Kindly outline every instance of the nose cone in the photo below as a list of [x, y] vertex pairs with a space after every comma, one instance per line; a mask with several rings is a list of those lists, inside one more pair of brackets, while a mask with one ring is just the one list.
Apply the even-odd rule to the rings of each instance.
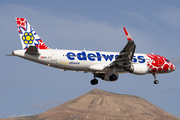
[[172, 68], [173, 72], [176, 68], [175, 65], [173, 65], [173, 70]]
[[172, 64], [171, 67], [171, 71], [174, 71], [176, 69], [175, 65]]

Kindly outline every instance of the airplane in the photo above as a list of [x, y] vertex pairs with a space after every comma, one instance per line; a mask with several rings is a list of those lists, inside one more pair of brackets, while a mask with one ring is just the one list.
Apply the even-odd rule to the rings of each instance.
[[94, 76], [90, 83], [93, 85], [97, 85], [99, 81], [95, 78], [100, 78], [106, 81], [115, 81], [119, 78], [119, 74], [126, 73], [131, 73], [136, 75], [140, 75], [151, 74], [154, 76], [154, 84], [158, 84], [160, 82], [156, 78], [157, 74], [169, 73], [174, 71], [176, 68], [168, 59], [162, 56], [153, 54], [149, 54], [135, 53], [136, 46], [135, 43], [130, 35], [127, 31], [125, 27], [123, 27], [125, 34], [127, 38], [127, 43], [123, 49], [119, 52], [112, 52], [96, 51], [76, 50], [53, 49], [49, 48], [42, 40], [28, 22], [25, 18], [16, 18], [17, 26], [22, 46], [22, 50], [14, 50], [10, 56], [16, 56], [35, 62], [48, 66], [58, 68], [64, 71], [68, 70], [73, 71], [82, 71], [85, 73], [89, 72], [93, 74]]

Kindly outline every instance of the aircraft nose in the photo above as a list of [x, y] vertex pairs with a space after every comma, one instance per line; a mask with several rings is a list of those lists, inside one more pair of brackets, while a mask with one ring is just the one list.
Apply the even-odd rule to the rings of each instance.
[[175, 65], [171, 64], [174, 66], [172, 66], [172, 70], [173, 72], [176, 68]]

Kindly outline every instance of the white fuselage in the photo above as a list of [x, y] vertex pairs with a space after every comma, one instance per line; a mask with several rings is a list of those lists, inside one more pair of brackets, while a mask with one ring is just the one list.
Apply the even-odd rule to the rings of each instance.
[[[13, 51], [13, 54], [20, 57], [39, 63], [49, 66], [59, 68], [65, 70], [80, 71], [98, 73], [112, 73], [112, 69], [111, 68], [107, 69], [102, 69], [105, 67], [109, 65], [114, 61], [115, 61], [115, 57], [119, 55], [119, 53], [117, 52], [113, 52], [93, 51], [89, 51], [81, 50], [83, 51], [73, 50], [65, 50], [51, 49], [49, 50], [39, 50], [40, 55], [33, 55], [25, 54], [25, 51], [27, 50], [17, 50]], [[152, 60], [145, 55], [147, 54], [136, 54], [135, 52], [134, 57], [132, 63], [133, 64], [147, 64], [147, 61], [151, 61]], [[117, 73], [123, 73], [128, 72], [123, 69], [119, 69]]]

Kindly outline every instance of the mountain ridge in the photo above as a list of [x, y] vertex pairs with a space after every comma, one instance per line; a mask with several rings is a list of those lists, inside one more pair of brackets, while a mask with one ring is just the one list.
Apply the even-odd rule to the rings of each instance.
[[13, 118], [1, 119], [4, 120], [180, 120], [180, 119], [168, 113], [161, 109], [144, 99], [143, 98], [132, 95], [127, 95], [109, 92], [98, 89], [94, 89], [78, 97], [64, 103], [44, 112], [37, 115], [23, 117]]

